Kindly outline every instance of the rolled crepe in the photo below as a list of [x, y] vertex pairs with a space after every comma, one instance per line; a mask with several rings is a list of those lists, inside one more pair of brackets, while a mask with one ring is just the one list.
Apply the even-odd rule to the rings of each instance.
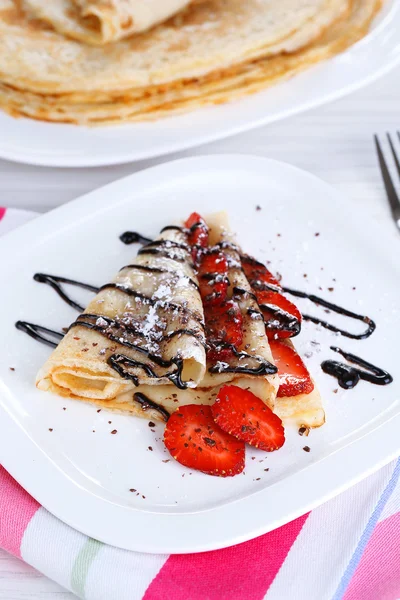
[[169, 18], [190, 4], [191, 0], [50, 0], [24, 0], [25, 6], [29, 8], [32, 14], [49, 24], [58, 32], [71, 38], [93, 45], [104, 45], [147, 30]]
[[65, 396], [91, 400], [111, 400], [126, 392], [145, 384], [150, 386], [168, 384], [177, 389], [196, 386], [203, 379], [206, 363], [203, 308], [194, 271], [186, 234], [178, 229], [167, 229], [158, 239], [142, 249], [132, 264], [123, 268], [111, 283], [103, 287], [84, 312], [70, 328], [68, 332], [37, 375], [37, 388], [49, 390]]

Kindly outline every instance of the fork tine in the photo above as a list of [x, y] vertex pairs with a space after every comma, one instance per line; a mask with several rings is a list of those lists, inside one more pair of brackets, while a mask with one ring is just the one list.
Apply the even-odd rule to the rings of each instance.
[[376, 134], [374, 137], [380, 166], [389, 202], [391, 207], [392, 213], [397, 223], [398, 219], [399, 220], [400, 202], [384, 157], [381, 146], [378, 138]]
[[392, 153], [399, 177], [400, 177], [400, 162], [395, 149], [393, 142], [388, 132], [387, 135], [387, 136]]

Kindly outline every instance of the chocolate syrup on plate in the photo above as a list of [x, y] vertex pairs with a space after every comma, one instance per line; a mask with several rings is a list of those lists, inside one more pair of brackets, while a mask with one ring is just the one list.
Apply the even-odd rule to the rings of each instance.
[[[52, 347], [56, 347], [65, 334], [45, 327], [40, 325], [19, 320], [15, 324], [16, 328], [24, 332], [37, 341]], [[42, 334], [47, 334], [47, 337]]]
[[378, 385], [387, 385], [393, 382], [393, 378], [389, 373], [378, 367], [353, 354], [346, 352], [332, 345], [330, 349], [340, 354], [348, 361], [363, 368], [359, 369], [353, 366], [333, 360], [326, 360], [321, 365], [322, 370], [326, 373], [336, 378], [340, 386], [345, 389], [352, 389], [362, 380]]
[[140, 234], [140, 233], [132, 231], [127, 231], [122, 234], [121, 234], [119, 238], [124, 244], [129, 245], [137, 243], [140, 244], [146, 244], [151, 242], [152, 240], [149, 238]]
[[305, 321], [310, 321], [331, 331], [352, 339], [361, 340], [366, 339], [372, 335], [376, 328], [375, 322], [370, 318], [368, 316], [360, 315], [330, 302], [313, 294], [309, 294], [305, 292], [291, 289], [283, 286], [282, 290], [286, 293], [296, 297], [308, 299], [315, 304], [322, 306], [338, 314], [346, 316], [355, 320], [361, 321], [367, 324], [367, 328], [362, 334], [355, 334], [337, 327], [319, 318], [304, 314], [302, 316]]

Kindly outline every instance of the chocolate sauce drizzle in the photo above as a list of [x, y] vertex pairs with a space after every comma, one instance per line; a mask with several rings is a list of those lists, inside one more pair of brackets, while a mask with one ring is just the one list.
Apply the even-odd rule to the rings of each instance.
[[345, 389], [352, 389], [362, 380], [378, 385], [387, 385], [393, 382], [393, 378], [389, 373], [382, 369], [373, 365], [357, 356], [347, 352], [335, 346], [331, 346], [331, 350], [340, 354], [348, 361], [353, 364], [361, 366], [363, 370], [351, 366], [337, 361], [329, 360], [324, 361], [321, 365], [322, 370], [326, 373], [336, 378], [340, 386]]
[[40, 273], [36, 273], [33, 277], [35, 281], [46, 284], [53, 288], [60, 297], [70, 306], [78, 311], [83, 311], [85, 308], [68, 296], [60, 284], [62, 283], [85, 289], [97, 294], [101, 288], [99, 288], [86, 283], [54, 275]]
[[275, 374], [277, 373], [277, 367], [260, 356], [251, 355], [243, 351], [238, 351], [234, 345], [221, 342], [216, 342], [215, 347], [219, 350], [227, 349], [231, 350], [235, 357], [239, 360], [244, 359], [251, 362], [255, 362], [256, 366], [252, 369], [248, 364], [243, 366], [238, 365], [233, 367], [222, 361], [217, 361], [219, 362], [208, 369], [210, 373], [224, 373], [245, 374], [257, 376], [261, 376]]
[[[134, 360], [124, 355], [118, 354], [114, 354], [108, 358], [107, 362], [122, 378], [131, 380], [135, 386], [139, 386], [139, 380], [137, 375], [129, 371], [129, 369], [140, 369], [144, 371], [148, 377], [156, 379], [160, 379], [160, 378], [149, 365]], [[183, 359], [175, 357], [169, 361], [164, 360], [156, 357], [163, 367], [169, 367], [176, 366], [175, 370], [162, 376], [162, 378], [167, 378], [179, 389], [183, 390], [187, 389], [188, 385], [187, 383], [182, 381]], [[149, 358], [154, 361], [154, 355], [148, 354]], [[143, 351], [139, 347], [138, 351]]]
[[[24, 321], [19, 320], [15, 323], [15, 327], [19, 330], [24, 332], [37, 341], [38, 341], [51, 347], [56, 347], [65, 334], [45, 327], [40, 325], [31, 323]], [[41, 334], [48, 334], [49, 338], [45, 336]], [[53, 340], [54, 337], [58, 341]]]
[[152, 240], [149, 238], [144, 236], [137, 232], [131, 231], [127, 231], [122, 234], [121, 234], [119, 238], [121, 242], [127, 245], [136, 244], [134, 243], [145, 244], [150, 243]]
[[144, 394], [138, 392], [133, 394], [134, 399], [141, 407], [143, 411], [154, 410], [158, 412], [162, 417], [165, 422], [167, 422], [170, 416], [170, 413], [160, 405], [159, 405], [153, 401]]
[[308, 299], [315, 304], [322, 306], [338, 314], [366, 323], [368, 327], [362, 334], [354, 334], [352, 333], [337, 327], [321, 319], [305, 314], [302, 315], [305, 321], [310, 321], [325, 328], [335, 333], [339, 333], [345, 337], [358, 340], [366, 339], [372, 335], [376, 328], [375, 322], [367, 316], [360, 315], [337, 305], [323, 299], [315, 295], [289, 288], [283, 287], [284, 292], [296, 297]]

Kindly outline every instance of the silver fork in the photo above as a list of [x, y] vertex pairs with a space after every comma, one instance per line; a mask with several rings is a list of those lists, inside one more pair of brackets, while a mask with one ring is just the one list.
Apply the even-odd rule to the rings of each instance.
[[[395, 187], [380, 143], [377, 135], [374, 136], [381, 171], [394, 222], [399, 230], [400, 232], [400, 200]], [[391, 137], [388, 133], [387, 136], [393, 157], [399, 177], [400, 177], [400, 161], [396, 152], [394, 144]], [[400, 141], [400, 132], [397, 132], [397, 135]]]

